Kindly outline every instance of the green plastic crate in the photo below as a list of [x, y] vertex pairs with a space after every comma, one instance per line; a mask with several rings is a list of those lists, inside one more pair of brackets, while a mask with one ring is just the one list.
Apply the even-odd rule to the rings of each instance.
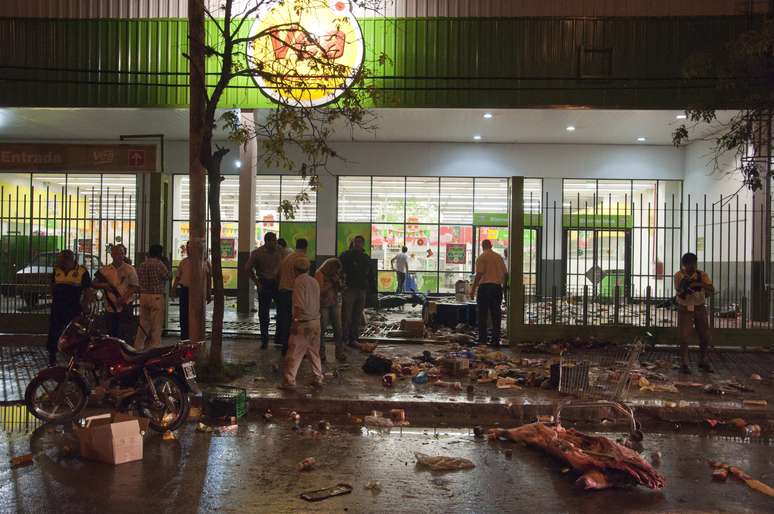
[[207, 417], [214, 418], [231, 417], [242, 418], [247, 412], [247, 394], [245, 389], [236, 387], [219, 385], [220, 386], [213, 386], [203, 390], [203, 414]]

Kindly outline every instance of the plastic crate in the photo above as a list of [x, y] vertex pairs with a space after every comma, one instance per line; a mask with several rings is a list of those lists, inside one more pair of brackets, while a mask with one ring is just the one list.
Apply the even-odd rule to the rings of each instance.
[[247, 394], [245, 389], [223, 385], [217, 386], [209, 387], [203, 391], [202, 403], [204, 416], [212, 418], [233, 417], [242, 418], [247, 412]]

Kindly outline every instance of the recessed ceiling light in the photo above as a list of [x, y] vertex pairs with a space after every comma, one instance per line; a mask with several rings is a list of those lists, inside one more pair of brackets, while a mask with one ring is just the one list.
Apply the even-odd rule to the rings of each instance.
[[644, 137], [638, 137], [637, 140], [639, 142], [645, 142], [646, 140], [646, 138]]
[[242, 164], [240, 160], [236, 160], [235, 163], [234, 162], [236, 168], [241, 168], [241, 166]]
[[489, 112], [483, 114], [483, 118], [487, 119], [491, 119], [493, 116], [493, 114]]
[[566, 127], [566, 131], [571, 132], [575, 131], [576, 129], [576, 127], [572, 125], [570, 125]]
[[477, 141], [481, 140], [482, 138], [482, 136], [477, 134], [473, 136], [473, 139]]
[[688, 117], [684, 114], [678, 114], [677, 116], [676, 114], [676, 119], [681, 120], [683, 120], [687, 118]]

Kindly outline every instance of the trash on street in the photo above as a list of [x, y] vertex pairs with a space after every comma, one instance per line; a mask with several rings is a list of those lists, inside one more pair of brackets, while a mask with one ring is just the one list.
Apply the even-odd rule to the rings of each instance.
[[488, 432], [491, 439], [503, 438], [541, 448], [551, 455], [564, 461], [582, 474], [575, 483], [587, 490], [597, 490], [632, 484], [643, 485], [652, 489], [661, 489], [665, 484], [665, 479], [646, 461], [636, 452], [603, 436], [590, 436], [572, 429], [565, 429], [558, 425], [554, 428], [538, 423], [534, 423], [513, 429], [493, 429]]
[[417, 465], [421, 467], [426, 467], [433, 471], [452, 471], [475, 468], [475, 464], [468, 459], [445, 456], [430, 456], [419, 452], [415, 452], [415, 456], [417, 460]]

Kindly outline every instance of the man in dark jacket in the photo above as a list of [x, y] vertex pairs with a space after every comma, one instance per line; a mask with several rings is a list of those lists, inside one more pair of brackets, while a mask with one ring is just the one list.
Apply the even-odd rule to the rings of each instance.
[[91, 285], [91, 279], [89, 273], [84, 266], [78, 265], [74, 253], [70, 250], [64, 250], [59, 253], [57, 263], [52, 276], [52, 298], [49, 329], [47, 343], [47, 347], [49, 355], [49, 365], [56, 365], [57, 344], [59, 337], [68, 323], [81, 314], [83, 294]]
[[346, 286], [342, 294], [343, 342], [351, 347], [358, 348], [358, 339], [360, 335], [362, 314], [365, 307], [366, 295], [373, 278], [371, 269], [370, 256], [364, 251], [365, 241], [363, 237], [358, 235], [354, 238], [351, 248], [341, 254], [340, 259], [345, 276]]

